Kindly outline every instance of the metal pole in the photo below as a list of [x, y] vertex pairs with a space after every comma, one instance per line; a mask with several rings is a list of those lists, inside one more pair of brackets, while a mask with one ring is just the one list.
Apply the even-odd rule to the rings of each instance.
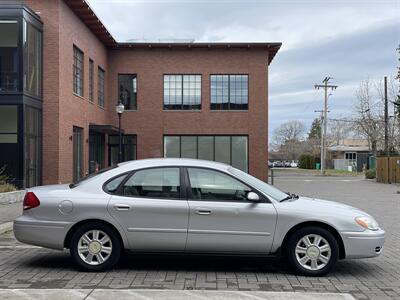
[[385, 109], [384, 113], [385, 133], [385, 151], [387, 156], [388, 166], [388, 181], [389, 185], [391, 183], [390, 178], [390, 157], [389, 140], [388, 123], [389, 119], [388, 110], [388, 106], [387, 87], [387, 78], [385, 75], [384, 80], [384, 109]]
[[324, 123], [324, 119], [323, 112], [321, 112], [321, 123], [320, 127], [321, 131], [321, 146], [320, 153], [321, 171], [322, 173], [322, 162], [324, 158], [323, 155], [324, 141], [323, 130], [322, 128]]
[[274, 170], [275, 169], [271, 168], [271, 185], [274, 185]]
[[323, 131], [323, 136], [322, 147], [323, 145], [322, 152], [322, 156], [321, 167], [322, 175], [325, 175], [326, 173], [326, 164], [325, 166], [326, 158], [326, 143], [327, 123], [327, 106], [328, 94], [328, 90], [327, 83], [328, 85], [328, 80], [325, 80], [324, 97], [324, 111], [323, 122], [324, 126]]
[[119, 147], [118, 160], [119, 164], [122, 160], [122, 141], [121, 124], [121, 115], [123, 114], [118, 113], [119, 123]]

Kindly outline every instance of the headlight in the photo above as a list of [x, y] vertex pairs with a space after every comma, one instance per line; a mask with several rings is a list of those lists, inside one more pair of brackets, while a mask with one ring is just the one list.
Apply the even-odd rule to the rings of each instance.
[[366, 229], [373, 230], [378, 230], [379, 228], [379, 226], [377, 222], [371, 217], [364, 216], [360, 216], [355, 218], [356, 223], [360, 225], [362, 227]]

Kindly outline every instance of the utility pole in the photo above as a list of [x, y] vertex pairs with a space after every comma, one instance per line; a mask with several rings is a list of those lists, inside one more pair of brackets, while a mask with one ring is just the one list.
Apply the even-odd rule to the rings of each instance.
[[320, 137], [321, 141], [320, 152], [320, 160], [322, 164], [323, 156], [323, 129], [322, 131], [324, 117], [323, 113], [325, 112], [322, 110], [314, 110], [314, 112], [316, 112], [317, 114], [317, 112], [321, 113], [320, 120]]
[[388, 183], [392, 183], [390, 181], [390, 158], [389, 139], [389, 119], [388, 106], [387, 87], [387, 76], [385, 76], [384, 79], [384, 114], [385, 134], [385, 151], [387, 156], [388, 176]]
[[388, 157], [390, 153], [388, 152], [390, 151], [389, 146], [389, 130], [388, 126], [389, 121], [388, 106], [387, 87], [387, 78], [385, 75], [384, 80], [384, 115], [385, 133], [385, 151], [387, 154]]
[[322, 156], [321, 163], [321, 171], [322, 175], [326, 175], [326, 149], [327, 121], [327, 112], [328, 104], [327, 106], [328, 96], [328, 89], [334, 90], [339, 86], [335, 85], [328, 84], [331, 77], [325, 77], [325, 79], [323, 80], [321, 85], [315, 84], [315, 89], [318, 89], [323, 88], [324, 90], [324, 100], [323, 121], [323, 136], [321, 144], [322, 146], [321, 152]]

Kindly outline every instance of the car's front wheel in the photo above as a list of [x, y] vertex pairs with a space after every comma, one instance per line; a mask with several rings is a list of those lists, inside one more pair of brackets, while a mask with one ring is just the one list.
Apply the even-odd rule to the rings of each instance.
[[103, 271], [112, 267], [118, 262], [121, 254], [121, 243], [119, 238], [113, 229], [106, 225], [101, 223], [89, 223], [83, 225], [76, 230], [72, 236], [70, 246], [70, 253], [75, 262], [77, 263], [80, 268], [86, 271]]
[[316, 227], [305, 227], [293, 233], [288, 239], [286, 251], [287, 258], [289, 263], [296, 273], [308, 276], [321, 276], [327, 274], [335, 265], [339, 256], [339, 249], [338, 244], [333, 234], [324, 228]]

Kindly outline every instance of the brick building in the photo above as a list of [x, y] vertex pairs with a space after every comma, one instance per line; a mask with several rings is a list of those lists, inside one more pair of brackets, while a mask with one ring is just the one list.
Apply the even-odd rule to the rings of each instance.
[[262, 179], [267, 180], [268, 102], [268, 67], [280, 47], [280, 43], [121, 43], [115, 40], [91, 9], [87, 2], [80, 0], [23, 0], [0, 2], [0, 163], [18, 186], [71, 182], [95, 170], [119, 162], [119, 140], [118, 117], [114, 107], [120, 101], [126, 106], [122, 118], [122, 160], [139, 159], [153, 157], [189, 157], [226, 162]]

